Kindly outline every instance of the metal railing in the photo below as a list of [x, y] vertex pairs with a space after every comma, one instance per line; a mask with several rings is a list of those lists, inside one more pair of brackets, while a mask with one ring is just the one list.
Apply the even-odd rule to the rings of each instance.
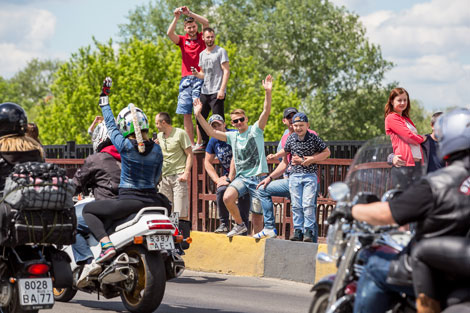
[[[212, 181], [205, 170], [203, 163], [205, 153], [200, 152], [195, 154], [192, 170], [191, 179], [188, 183], [190, 188], [190, 213], [192, 224], [192, 229], [200, 231], [211, 232], [217, 228], [219, 223], [217, 206], [216, 205], [216, 186]], [[343, 181], [346, 176], [347, 170], [352, 160], [348, 159], [329, 159], [319, 163], [320, 190], [318, 196], [316, 216], [319, 228], [319, 237], [325, 237], [327, 229], [325, 222], [334, 207], [335, 202], [328, 198], [327, 186], [336, 181]], [[273, 197], [274, 209], [276, 221], [276, 226], [279, 231], [279, 237], [287, 239], [293, 232], [292, 215], [289, 198]], [[47, 158], [45, 162], [58, 164], [66, 169], [67, 175], [72, 178], [76, 171], [84, 162], [84, 158], [76, 159], [60, 158], [62, 159]], [[276, 160], [268, 162], [270, 172], [280, 162]], [[216, 170], [221, 171], [220, 163], [216, 159], [214, 163]]]

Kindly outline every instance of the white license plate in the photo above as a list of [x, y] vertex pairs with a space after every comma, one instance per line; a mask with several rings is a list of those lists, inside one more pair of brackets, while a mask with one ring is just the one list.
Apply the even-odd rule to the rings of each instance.
[[146, 237], [147, 246], [148, 250], [171, 250], [175, 249], [173, 238], [171, 235], [151, 235]]
[[54, 304], [53, 286], [51, 278], [28, 278], [26, 279], [19, 279], [18, 281], [20, 302], [21, 306], [50, 306]]

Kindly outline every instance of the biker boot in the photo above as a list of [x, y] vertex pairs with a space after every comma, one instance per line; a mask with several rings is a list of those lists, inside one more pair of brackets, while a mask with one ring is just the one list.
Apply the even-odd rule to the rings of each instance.
[[418, 297], [416, 299], [416, 305], [417, 313], [441, 313], [440, 302], [436, 300], [429, 297], [422, 293], [420, 293]]

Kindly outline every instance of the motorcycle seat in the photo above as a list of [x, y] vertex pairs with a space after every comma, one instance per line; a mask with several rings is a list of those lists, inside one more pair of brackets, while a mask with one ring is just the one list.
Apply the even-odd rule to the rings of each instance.
[[470, 301], [470, 288], [466, 287], [462, 287], [454, 290], [448, 295], [446, 303], [448, 307], [449, 306], [450, 306], [465, 302]]
[[105, 228], [108, 235], [137, 223], [141, 216], [145, 213], [153, 212], [161, 214], [163, 214], [167, 217], [167, 212], [166, 208], [160, 207], [145, 207], [138, 212], [117, 220], [111, 221], [109, 225], [105, 225]]

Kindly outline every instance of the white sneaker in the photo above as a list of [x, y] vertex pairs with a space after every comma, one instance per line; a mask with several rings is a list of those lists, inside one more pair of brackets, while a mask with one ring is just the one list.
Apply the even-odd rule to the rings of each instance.
[[236, 224], [228, 234], [227, 232], [227, 237], [232, 237], [236, 235], [241, 235], [246, 232], [247, 232], [247, 228], [245, 224], [243, 223], [240, 225]]
[[87, 279], [90, 276], [95, 276], [102, 272], [100, 271], [102, 270], [101, 265], [94, 262], [90, 263], [92, 264], [86, 264], [83, 269], [79, 279], [77, 282], [77, 288], [83, 288], [87, 286], [92, 282]]
[[253, 236], [253, 238], [257, 239], [268, 238], [273, 238], [277, 237], [277, 230], [275, 229], [266, 229], [266, 228], [261, 231]]

